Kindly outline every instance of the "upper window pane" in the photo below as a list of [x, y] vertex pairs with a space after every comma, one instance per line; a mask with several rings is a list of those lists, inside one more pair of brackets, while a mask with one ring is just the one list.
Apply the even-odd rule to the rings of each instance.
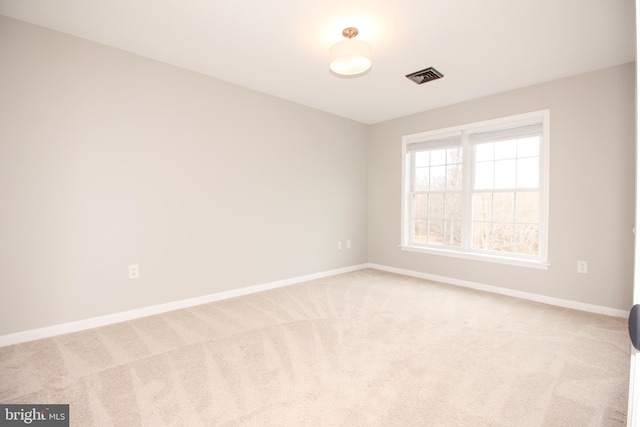
[[427, 191], [429, 187], [429, 172], [430, 172], [428, 167], [415, 167], [414, 184], [414, 191]]
[[419, 151], [415, 153], [415, 166], [418, 167], [422, 167], [429, 166], [429, 162], [430, 158], [429, 151]]
[[462, 183], [463, 173], [462, 164], [456, 164], [452, 165], [447, 165], [447, 182], [446, 186], [447, 190], [460, 190], [462, 187]]
[[519, 158], [526, 157], [539, 156], [540, 138], [538, 135], [533, 137], [518, 139], [517, 144], [517, 152]]
[[462, 149], [461, 147], [458, 147], [454, 148], [449, 148], [447, 151], [447, 164], [461, 164], [463, 159], [462, 157], [463, 153]]
[[475, 157], [476, 161], [485, 161], [494, 160], [494, 146], [493, 142], [488, 144], [480, 144], [475, 147]]
[[517, 149], [517, 145], [516, 141], [511, 140], [503, 141], [495, 143], [495, 160], [506, 159], [512, 159], [516, 157]]
[[437, 149], [439, 150], [434, 150], [430, 151], [430, 165], [433, 166], [445, 165], [446, 163], [446, 150], [444, 149]]
[[474, 189], [478, 190], [489, 189], [494, 189], [494, 161], [484, 161], [482, 162], [476, 162], [474, 170]]
[[499, 189], [508, 189], [515, 188], [516, 184], [516, 163], [515, 159], [510, 159], [508, 160], [501, 160], [495, 162], [495, 169], [494, 188]]
[[429, 187], [430, 191], [445, 191], [446, 173], [446, 166], [430, 166], [430, 185]]
[[517, 188], [535, 188], [539, 187], [539, 157], [530, 157], [528, 158], [522, 158], [517, 160]]

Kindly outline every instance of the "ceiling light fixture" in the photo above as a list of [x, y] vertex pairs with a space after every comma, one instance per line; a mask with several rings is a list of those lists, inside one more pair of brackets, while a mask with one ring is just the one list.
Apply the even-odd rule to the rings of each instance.
[[366, 41], [352, 39], [358, 35], [358, 30], [352, 27], [348, 27], [343, 30], [342, 34], [347, 40], [340, 41], [331, 47], [330, 52], [330, 70], [337, 74], [347, 76], [356, 76], [366, 72], [371, 68], [371, 47]]

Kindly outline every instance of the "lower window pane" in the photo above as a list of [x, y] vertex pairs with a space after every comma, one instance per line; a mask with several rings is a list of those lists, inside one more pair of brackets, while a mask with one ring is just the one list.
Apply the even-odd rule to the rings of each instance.
[[488, 250], [492, 249], [492, 223], [474, 221], [472, 224], [472, 234], [473, 238], [472, 243], [472, 247], [475, 249], [481, 249]]
[[416, 194], [414, 198], [414, 203], [415, 203], [414, 207], [413, 216], [417, 218], [427, 218], [427, 194], [420, 194]]
[[474, 193], [472, 197], [472, 217], [474, 221], [491, 221], [493, 216], [493, 208], [492, 193]]
[[445, 222], [444, 245], [452, 247], [461, 247], [461, 221], [453, 221], [449, 220]]
[[536, 224], [518, 224], [516, 227], [516, 247], [515, 249], [517, 253], [532, 255], [538, 255], [539, 251], [539, 226]]
[[513, 222], [514, 218], [514, 205], [515, 193], [511, 192], [497, 192], [493, 194], [493, 220], [497, 222]]
[[445, 197], [445, 219], [453, 219], [460, 220], [463, 216], [463, 207], [462, 194], [457, 192], [455, 193], [447, 193]]
[[429, 198], [428, 217], [434, 219], [444, 219], [444, 193], [433, 193], [429, 194]]
[[428, 240], [428, 244], [442, 246], [443, 244], [444, 220], [429, 220], [428, 223], [428, 234], [429, 232]]
[[503, 252], [513, 252], [514, 248], [515, 232], [513, 224], [495, 223], [493, 230], [493, 250]]
[[523, 222], [534, 223], [538, 223], [540, 219], [539, 206], [539, 201], [540, 197], [538, 192], [518, 192], [516, 196], [516, 222], [525, 223]]
[[414, 222], [414, 231], [413, 240], [415, 243], [419, 243], [426, 244], [427, 242], [427, 221], [425, 220], [416, 219]]

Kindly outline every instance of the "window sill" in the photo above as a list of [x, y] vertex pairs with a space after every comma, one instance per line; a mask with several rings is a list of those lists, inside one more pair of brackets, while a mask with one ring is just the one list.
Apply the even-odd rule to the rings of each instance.
[[551, 264], [544, 261], [523, 259], [519, 259], [494, 255], [481, 254], [468, 252], [460, 252], [451, 250], [398, 245], [404, 251], [416, 252], [421, 253], [465, 259], [480, 261], [497, 263], [517, 266], [531, 268], [547, 270]]

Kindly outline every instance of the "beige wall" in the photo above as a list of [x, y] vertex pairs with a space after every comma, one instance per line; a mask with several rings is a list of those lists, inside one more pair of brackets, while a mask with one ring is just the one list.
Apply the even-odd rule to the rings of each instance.
[[[625, 310], [631, 307], [633, 262], [634, 190], [635, 69], [633, 63], [617, 67], [555, 81], [483, 98], [374, 125], [370, 128], [368, 196], [369, 262], [461, 280]], [[469, 123], [549, 108], [551, 124], [550, 161], [549, 270], [542, 270], [409, 252], [400, 250], [401, 140], [403, 135]], [[589, 261], [589, 274], [576, 274], [576, 263], [579, 259]]]
[[[0, 16], [0, 284], [1, 288], [0, 335], [325, 271], [366, 262], [366, 127], [367, 126], [131, 54]], [[140, 279], [127, 279], [127, 265], [140, 264]], [[337, 251], [337, 241], [351, 239], [353, 249]]]
[[[0, 282], [3, 303], [0, 318], [1, 335], [370, 262], [383, 265], [621, 309], [631, 305], [634, 180], [634, 69], [632, 64], [500, 94], [371, 126], [347, 120], [155, 61], [0, 16]], [[550, 268], [546, 271], [400, 251], [401, 135], [549, 108], [551, 112]], [[141, 279], [127, 280], [127, 265], [140, 263]], [[575, 273], [576, 259], [589, 260], [589, 275]], [[337, 251], [337, 241], [351, 239], [354, 248]]]

